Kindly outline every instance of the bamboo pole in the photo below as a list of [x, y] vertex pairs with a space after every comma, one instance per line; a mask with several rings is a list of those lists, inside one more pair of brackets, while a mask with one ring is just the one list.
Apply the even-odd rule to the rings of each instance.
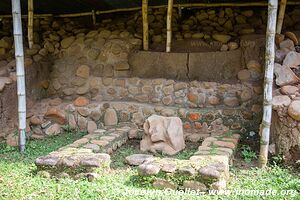
[[[246, 7], [257, 6], [264, 7], [268, 5], [268, 3], [266, 2], [246, 2], [244, 3], [200, 3], [180, 4], [175, 4], [172, 6], [176, 8], [180, 7], [184, 8], [201, 7]], [[81, 12], [83, 13], [64, 14], [60, 14], [56, 15], [52, 14], [35, 14], [34, 17], [35, 18], [58, 17], [56, 18], [73, 17], [90, 16], [93, 14], [90, 12]], [[140, 10], [140, 7], [135, 7], [131, 8], [126, 8], [116, 9], [101, 11], [95, 11], [97, 16], [98, 15], [112, 13], [119, 12], [123, 12], [136, 11]], [[288, 0], [287, 5], [292, 5], [297, 6], [295, 5], [300, 5], [300, 1], [289, 1]], [[167, 5], [159, 5], [157, 6], [148, 6], [148, 8], [167, 8]], [[0, 18], [10, 18], [13, 16], [11, 15], [0, 15]], [[22, 15], [22, 18], [28, 18], [28, 15]]]
[[25, 84], [24, 61], [23, 43], [22, 30], [21, 11], [20, 4], [20, 0], [12, 0], [12, 8], [13, 24], [14, 42], [15, 48], [16, 70], [17, 82], [18, 104], [19, 126], [19, 148], [21, 152], [25, 152], [26, 132], [25, 134], [26, 126], [26, 95]]
[[167, 35], [166, 48], [166, 52], [170, 52], [171, 50], [172, 33], [172, 21], [173, 5], [173, 0], [168, 0], [167, 18]]
[[28, 38], [29, 48], [31, 49], [33, 45], [33, 19], [34, 15], [33, 12], [34, 14], [33, 0], [28, 0]]
[[280, 7], [278, 15], [277, 23], [276, 32], [278, 34], [280, 34], [282, 29], [283, 22], [286, 8], [287, 0], [281, 0]]
[[143, 48], [145, 51], [149, 50], [149, 35], [148, 14], [148, 0], [142, 0], [142, 11], [143, 27]]
[[178, 14], [181, 19], [182, 16], [182, 7], [179, 3], [178, 8]]
[[266, 36], [266, 41], [265, 64], [264, 88], [264, 98], [263, 117], [262, 122], [260, 128], [260, 137], [261, 135], [260, 144], [260, 150], [259, 163], [260, 167], [265, 167], [267, 163], [268, 159], [268, 150], [269, 146], [270, 130], [272, 111], [272, 97], [273, 77], [273, 73], [275, 53], [275, 36], [276, 26], [277, 8], [278, 4], [277, 0], [269, 0], [268, 11], [268, 18]]
[[92, 10], [92, 16], [93, 24], [95, 27], [96, 23], [96, 15], [95, 10]]

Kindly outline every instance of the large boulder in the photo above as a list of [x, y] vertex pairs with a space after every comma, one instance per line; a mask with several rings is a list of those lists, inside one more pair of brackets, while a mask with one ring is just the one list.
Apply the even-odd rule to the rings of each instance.
[[277, 63], [275, 63], [274, 68], [274, 73], [276, 77], [276, 85], [281, 86], [283, 86], [296, 83], [300, 80], [299, 79], [295, 74], [289, 67], [285, 65], [281, 65]]
[[184, 139], [183, 132], [182, 122], [180, 118], [176, 117], [166, 117], [155, 115], [153, 115], [148, 118], [144, 124], [144, 134], [143, 138], [140, 143], [140, 149], [143, 151], [149, 151], [153, 153], [161, 152], [161, 153], [169, 155], [173, 155], [177, 153], [185, 148], [185, 143]]

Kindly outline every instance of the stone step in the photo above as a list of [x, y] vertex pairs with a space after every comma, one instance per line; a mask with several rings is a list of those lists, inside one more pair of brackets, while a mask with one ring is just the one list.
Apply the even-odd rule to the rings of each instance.
[[[183, 189], [198, 190], [202, 192], [206, 192], [209, 190], [225, 190], [229, 179], [229, 167], [232, 163], [232, 159], [238, 143], [240, 135], [235, 133], [229, 133], [224, 135], [206, 138], [199, 147], [197, 152], [187, 160], [180, 160], [173, 158], [164, 157], [164, 158], [155, 157], [145, 154], [137, 154], [131, 155], [125, 158], [127, 163], [130, 165], [138, 166], [138, 175], [141, 177], [140, 182], [152, 180], [153, 187], [161, 189]], [[145, 179], [142, 177], [148, 177]]]
[[90, 175], [90, 173], [99, 173], [109, 168], [110, 162], [110, 154], [119, 147], [126, 143], [128, 139], [128, 133], [131, 127], [125, 126], [120, 127], [110, 128], [105, 129], [97, 130], [68, 145], [61, 148], [53, 152], [48, 155], [40, 157], [36, 159], [35, 163], [39, 172], [45, 174], [46, 172], [50, 176], [60, 177], [64, 176], [80, 177], [86, 175]]

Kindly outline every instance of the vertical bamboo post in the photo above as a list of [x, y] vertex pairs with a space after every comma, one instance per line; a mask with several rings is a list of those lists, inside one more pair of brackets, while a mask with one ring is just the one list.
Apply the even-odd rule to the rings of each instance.
[[19, 125], [19, 148], [21, 152], [25, 152], [26, 132], [25, 134], [26, 126], [26, 96], [25, 83], [24, 62], [23, 41], [22, 30], [21, 11], [20, 4], [20, 0], [12, 0], [12, 5], [13, 25], [14, 41], [15, 49], [16, 69], [17, 83], [18, 103]]
[[28, 0], [28, 38], [29, 48], [31, 49], [33, 45], [33, 18], [34, 20], [33, 12], [34, 14], [33, 0]]
[[168, 0], [167, 17], [167, 35], [166, 48], [166, 52], [170, 52], [171, 51], [171, 47], [172, 33], [172, 16], [173, 4], [173, 0]]
[[148, 16], [148, 0], [142, 0], [142, 11], [143, 27], [143, 48], [145, 51], [149, 50], [149, 33]]
[[95, 10], [92, 10], [92, 16], [93, 24], [95, 27], [96, 23], [96, 15]]
[[182, 16], [182, 8], [180, 4], [178, 6], [178, 14], [181, 19]]
[[272, 98], [273, 76], [274, 61], [275, 53], [275, 36], [276, 26], [277, 8], [278, 4], [277, 0], [269, 0], [268, 7], [268, 18], [266, 34], [266, 41], [265, 64], [264, 88], [263, 117], [262, 122], [260, 128], [260, 137], [261, 135], [260, 144], [260, 150], [259, 163], [260, 167], [265, 167], [267, 163], [268, 159], [268, 152], [269, 144], [270, 130], [272, 111]]
[[285, 12], [286, 8], [287, 0], [281, 0], [280, 7], [278, 15], [277, 23], [276, 32], [278, 34], [282, 33], [281, 32], [284, 19]]

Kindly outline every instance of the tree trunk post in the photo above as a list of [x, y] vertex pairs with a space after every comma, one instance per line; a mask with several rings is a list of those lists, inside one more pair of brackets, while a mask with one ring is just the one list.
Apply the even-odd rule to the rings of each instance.
[[34, 15], [34, 11], [33, 0], [28, 0], [28, 40], [29, 48], [31, 49], [33, 45], [33, 25]]
[[268, 159], [268, 150], [269, 146], [270, 130], [272, 111], [272, 98], [273, 76], [274, 61], [275, 53], [275, 36], [276, 26], [277, 8], [278, 4], [277, 0], [269, 0], [268, 9], [268, 18], [266, 34], [266, 41], [265, 64], [264, 88], [263, 117], [260, 127], [260, 137], [261, 135], [260, 144], [259, 167], [265, 167], [267, 163]]
[[20, 4], [20, 0], [12, 0], [12, 6], [13, 24], [14, 42], [15, 48], [16, 70], [17, 82], [18, 104], [19, 126], [19, 148], [22, 153], [25, 151], [26, 133], [26, 94], [25, 85], [24, 62], [23, 41], [22, 30], [21, 11]]
[[171, 48], [172, 34], [172, 22], [173, 6], [173, 0], [168, 0], [167, 17], [167, 35], [166, 48], [166, 52], [171, 52]]
[[142, 0], [142, 12], [143, 28], [143, 48], [145, 51], [149, 50], [149, 33], [148, 16], [148, 0]]
[[286, 8], [287, 0], [281, 0], [280, 7], [278, 15], [277, 23], [276, 32], [277, 34], [281, 34], [283, 22], [284, 21], [284, 17]]

